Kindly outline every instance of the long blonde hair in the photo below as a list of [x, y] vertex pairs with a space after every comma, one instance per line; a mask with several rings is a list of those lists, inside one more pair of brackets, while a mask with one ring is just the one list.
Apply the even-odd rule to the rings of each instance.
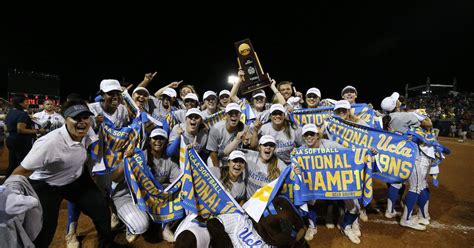
[[231, 191], [233, 186], [232, 182], [230, 178], [230, 168], [228, 164], [227, 166], [220, 167], [220, 171], [221, 177], [220, 175], [220, 180], [225, 188], [229, 191]]
[[278, 165], [278, 159], [274, 153], [273, 155], [270, 159], [268, 163], [268, 172], [267, 170], [269, 180], [272, 181], [279, 177], [280, 173], [280, 170], [277, 165]]

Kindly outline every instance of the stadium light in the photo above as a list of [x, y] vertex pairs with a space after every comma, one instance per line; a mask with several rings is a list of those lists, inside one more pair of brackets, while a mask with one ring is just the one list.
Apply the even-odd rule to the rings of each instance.
[[234, 75], [230, 75], [228, 78], [228, 83], [231, 84], [236, 84], [234, 83], [238, 82], [239, 78], [238, 77]]

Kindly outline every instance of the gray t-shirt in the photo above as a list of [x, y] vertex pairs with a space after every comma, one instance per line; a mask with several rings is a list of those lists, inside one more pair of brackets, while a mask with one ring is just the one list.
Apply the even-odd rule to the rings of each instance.
[[[244, 153], [246, 153], [247, 164], [246, 171], [246, 191], [247, 199], [250, 199], [253, 194], [259, 189], [272, 181], [268, 177], [268, 163], [263, 163], [259, 158], [259, 152], [251, 150], [244, 150]], [[286, 164], [282, 160], [278, 159], [277, 166], [281, 172], [286, 168]]]
[[227, 145], [235, 138], [238, 132], [237, 128], [233, 133], [229, 133], [226, 128], [226, 119], [218, 122], [213, 126], [211, 128], [209, 132], [209, 139], [207, 144], [206, 149], [212, 152], [218, 152], [218, 157], [223, 165], [227, 160], [227, 156], [224, 155], [224, 150]]
[[269, 135], [273, 136], [276, 140], [277, 145], [276, 147], [275, 154], [288, 165], [290, 162], [290, 155], [293, 149], [302, 145], [303, 144], [302, 137], [302, 131], [300, 127], [297, 127], [297, 129], [293, 129], [290, 125], [290, 138], [287, 137], [284, 130], [278, 131], [274, 129], [271, 122], [265, 124], [261, 127], [258, 138], [264, 135]]
[[162, 102], [160, 99], [153, 96], [150, 96], [150, 98], [153, 102], [155, 106], [155, 110], [154, 108], [152, 115], [158, 117], [157, 119], [161, 121], [165, 120], [167, 113], [168, 115], [168, 111], [167, 109], [163, 107]]
[[[245, 183], [242, 176], [240, 176], [236, 182], [229, 181], [232, 183], [232, 190], [229, 192], [234, 199], [238, 202], [242, 201], [240, 200], [245, 200], [246, 194], [245, 192], [246, 188]], [[209, 168], [209, 169], [214, 176], [223, 184], [223, 183], [220, 178], [221, 178], [221, 169], [222, 168], [213, 166]]]
[[412, 112], [393, 112], [395, 113], [390, 113], [391, 120], [389, 125], [393, 128], [395, 132], [398, 132], [403, 134], [407, 132], [411, 127], [415, 128], [420, 126], [420, 122], [416, 114]]
[[[156, 159], [158, 158], [153, 158], [153, 163], [148, 163], [153, 173], [153, 174], [157, 180], [164, 188], [166, 187], [177, 179], [181, 173], [181, 171], [178, 164], [175, 162], [170, 158], [164, 158]], [[148, 162], [148, 157], [147, 160]]]
[[[178, 126], [182, 128], [184, 130], [183, 135], [185, 144], [189, 144], [193, 142], [195, 137], [194, 135], [189, 134], [186, 130], [186, 126], [185, 122], [175, 126], [172, 130], [169, 137], [169, 143], [171, 144], [174, 140], [178, 138], [177, 128]], [[208, 141], [208, 130], [203, 128], [198, 132], [197, 137], [197, 145], [193, 148], [199, 153], [205, 148]]]
[[187, 109], [180, 109], [175, 111], [174, 110], [173, 114], [176, 120], [180, 123], [185, 123], [186, 117], [186, 115]]

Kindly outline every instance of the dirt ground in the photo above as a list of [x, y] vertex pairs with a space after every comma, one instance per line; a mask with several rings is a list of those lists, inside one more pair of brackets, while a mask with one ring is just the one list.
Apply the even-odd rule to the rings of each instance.
[[[373, 210], [368, 213], [369, 222], [361, 222], [362, 239], [361, 247], [453, 247], [474, 247], [474, 143], [471, 139], [465, 143], [458, 143], [456, 139], [443, 137], [439, 140], [445, 145], [450, 148], [452, 152], [441, 165], [440, 184], [439, 189], [430, 184], [431, 194], [430, 205], [431, 225], [423, 232], [401, 227], [394, 219], [386, 219], [382, 214], [385, 207], [385, 197], [386, 187], [384, 183], [378, 181], [374, 183], [375, 191], [373, 207], [383, 211], [377, 212]], [[318, 227], [318, 232], [310, 243], [310, 247], [353, 247], [358, 245], [353, 244], [336, 229], [328, 230], [322, 222]], [[84, 215], [80, 215], [78, 232], [82, 247], [96, 247], [96, 231], [90, 219]], [[65, 247], [64, 237], [67, 223], [67, 209], [64, 201], [61, 210], [55, 237], [51, 247]], [[165, 241], [151, 243], [140, 237], [128, 247], [174, 247]], [[4, 171], [7, 165], [7, 152], [4, 148], [0, 161], [0, 171]], [[119, 231], [115, 241], [126, 244], [124, 231]]]

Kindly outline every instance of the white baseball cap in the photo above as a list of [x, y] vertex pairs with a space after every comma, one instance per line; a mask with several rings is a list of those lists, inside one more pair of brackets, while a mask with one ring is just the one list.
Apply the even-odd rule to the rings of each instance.
[[139, 91], [147, 92], [145, 93], [149, 96], [150, 95], [148, 90], [146, 88], [142, 87], [136, 87], [133, 91], [133, 93], [135, 93]]
[[399, 93], [395, 92], [390, 95], [392, 96], [387, 97], [382, 100], [381, 105], [382, 110], [387, 111], [385, 112], [390, 112], [394, 110], [396, 106], [397, 101], [399, 97]]
[[255, 98], [261, 96], [266, 98], [266, 96], [265, 91], [261, 90], [257, 91], [255, 91], [252, 96], [252, 98]]
[[203, 100], [205, 100], [210, 96], [214, 96], [218, 97], [217, 96], [216, 92], [212, 91], [206, 91], [203, 96]]
[[227, 113], [233, 110], [237, 110], [237, 111], [241, 112], [241, 110], [240, 106], [236, 103], [230, 103], [226, 106], [225, 111], [225, 113]]
[[334, 110], [341, 108], [347, 109], [350, 110], [351, 108], [351, 107], [350, 103], [346, 100], [340, 100], [336, 102], [335, 101]]
[[231, 152], [228, 158], [229, 162], [231, 160], [237, 159], [235, 158], [240, 158], [244, 160], [246, 164], [247, 162], [247, 161], [245, 157], [245, 155], [242, 151], [236, 150], [235, 150]]
[[100, 82], [100, 90], [105, 93], [115, 90], [122, 91], [122, 89], [118, 80], [112, 79], [105, 79]]
[[274, 144], [276, 144], [276, 141], [274, 137], [270, 135], [263, 135], [259, 140], [259, 145], [265, 144], [270, 142]]
[[228, 90], [222, 90], [221, 92], [220, 90], [219, 97], [223, 95], [229, 95], [230, 97], [230, 91]]
[[163, 94], [168, 96], [172, 98], [177, 96], [177, 95], [176, 91], [172, 88], [167, 88], [162, 92], [162, 96]]
[[286, 111], [284, 107], [282, 106], [284, 105], [279, 104], [273, 104], [270, 108], [270, 114], [274, 112], [275, 111], [280, 111], [284, 113], [285, 115]]
[[195, 108], [192, 108], [188, 109], [185, 116], [187, 117], [192, 114], [194, 114], [198, 115], [202, 118], [204, 118], [202, 113], [199, 109]]
[[317, 95], [320, 99], [321, 97], [321, 93], [319, 89], [314, 87], [307, 90], [309, 91], [306, 92], [306, 96], [307, 95], [311, 93]]
[[188, 93], [184, 98], [183, 100], [189, 99], [199, 102], [198, 96], [194, 93]]
[[346, 90], [354, 90], [356, 95], [358, 95], [358, 93], [355, 87], [354, 87], [350, 85], [346, 86], [342, 89], [341, 94], [341, 96], [343, 96]]
[[302, 129], [302, 132], [303, 136], [306, 132], [310, 132], [319, 133], [317, 128], [315, 124], [308, 124], [304, 125]]
[[168, 135], [166, 131], [160, 128], [156, 128], [151, 132], [150, 137], [151, 138], [158, 136], [161, 136], [167, 139], [168, 137]]

